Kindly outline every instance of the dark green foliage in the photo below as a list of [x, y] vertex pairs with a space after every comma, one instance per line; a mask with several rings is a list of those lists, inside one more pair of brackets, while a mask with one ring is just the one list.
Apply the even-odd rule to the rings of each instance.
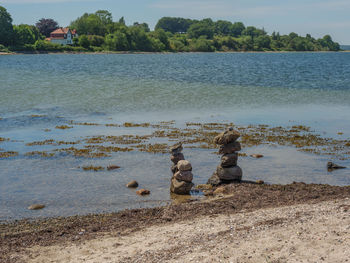
[[7, 46], [11, 44], [13, 40], [13, 33], [12, 20], [11, 16], [4, 7], [0, 6], [0, 44]]
[[162, 29], [167, 32], [176, 33], [186, 33], [189, 28], [195, 21], [195, 20], [188, 19], [176, 17], [162, 17], [158, 22], [155, 27], [155, 30]]
[[53, 19], [41, 19], [35, 26], [23, 25], [13, 26], [11, 17], [4, 8], [0, 6], [0, 46], [0, 50], [53, 51], [102, 51], [106, 50], [113, 51], [133, 51], [160, 52], [164, 51], [183, 52], [195, 51], [202, 52], [225, 51], [336, 51], [340, 50], [339, 44], [334, 42], [328, 34], [320, 39], [315, 39], [308, 33], [304, 38], [293, 32], [288, 35], [281, 35], [275, 31], [269, 36], [265, 30], [251, 26], [245, 27], [244, 23], [220, 20], [216, 21], [209, 19], [195, 20], [173, 17], [164, 17], [159, 20], [154, 31], [150, 30], [148, 24], [135, 22], [132, 26], [126, 26], [124, 17], [120, 18], [118, 22], [113, 22], [112, 14], [104, 9], [91, 14], [86, 13], [72, 22], [70, 28], [76, 30], [80, 37], [73, 39], [74, 46], [63, 46], [44, 41], [40, 32], [47, 36], [58, 25]]
[[41, 34], [47, 37], [49, 37], [51, 32], [52, 32], [58, 28], [59, 27], [57, 22], [52, 19], [47, 19], [43, 18], [39, 20], [35, 25]]
[[85, 35], [81, 35], [79, 38], [78, 44], [82, 47], [87, 49], [88, 48], [90, 47], [90, 42], [87, 36]]
[[13, 26], [13, 30], [14, 34], [13, 43], [16, 46], [23, 46], [26, 44], [34, 44], [37, 40], [42, 39], [42, 37], [38, 29], [34, 26], [22, 24], [17, 26]]

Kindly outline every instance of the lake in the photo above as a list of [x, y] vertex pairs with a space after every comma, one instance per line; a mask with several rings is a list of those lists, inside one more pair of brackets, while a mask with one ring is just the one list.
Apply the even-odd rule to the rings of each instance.
[[[129, 208], [149, 207], [170, 202], [174, 197], [169, 194], [171, 157], [163, 151], [153, 151], [148, 145], [169, 145], [187, 138], [181, 132], [205, 123], [227, 124], [231, 123], [243, 127], [251, 125], [266, 125], [276, 127], [308, 126], [312, 132], [322, 137], [344, 141], [350, 139], [350, 53], [217, 53], [157, 54], [65, 54], [0, 56], [0, 153], [4, 154], [0, 161], [0, 220], [108, 212]], [[244, 179], [283, 184], [298, 181], [339, 185], [350, 185], [349, 169], [328, 172], [326, 168], [327, 160], [350, 167], [349, 160], [338, 156], [309, 153], [287, 145], [264, 144], [243, 148], [248, 157], [239, 158], [239, 165], [243, 168]], [[214, 148], [194, 147], [185, 143], [184, 156], [193, 164], [194, 184], [205, 183], [220, 162]], [[127, 182], [136, 179], [141, 187], [151, 190], [151, 196], [140, 197], [124, 186]], [[40, 211], [31, 211], [26, 208], [33, 203], [44, 203], [47, 207]], [[178, 137], [149, 136], [170, 131], [178, 132]], [[87, 157], [80, 153], [79, 149], [93, 149], [95, 155]], [[100, 156], [95, 152], [101, 145], [121, 148], [104, 148], [104, 155]], [[91, 165], [105, 169], [97, 172], [82, 169]], [[253, 153], [262, 153], [265, 158], [255, 159], [248, 156]], [[104, 168], [110, 165], [119, 165], [120, 169], [109, 171]]]

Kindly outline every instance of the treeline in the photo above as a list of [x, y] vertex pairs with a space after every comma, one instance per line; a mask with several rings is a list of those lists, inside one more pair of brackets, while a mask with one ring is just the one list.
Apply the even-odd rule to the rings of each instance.
[[136, 22], [132, 25], [126, 25], [123, 17], [117, 21], [113, 21], [112, 14], [105, 10], [100, 10], [92, 14], [85, 13], [70, 24], [69, 28], [77, 30], [79, 38], [75, 38], [73, 46], [61, 46], [44, 40], [54, 29], [58, 28], [58, 24], [52, 19], [42, 19], [35, 25], [12, 25], [11, 17], [4, 8], [0, 7], [0, 45], [0, 49], [17, 50], [60, 51], [114, 51], [177, 52], [203, 52], [226, 51], [336, 51], [340, 50], [339, 44], [333, 41], [329, 34], [317, 40], [308, 34], [304, 37], [294, 33], [284, 35], [274, 32], [270, 35], [264, 30], [251, 26], [245, 26], [242, 22], [216, 21], [209, 19], [197, 20], [169, 17], [164, 17], [159, 20], [153, 32], [146, 23], [140, 23]]

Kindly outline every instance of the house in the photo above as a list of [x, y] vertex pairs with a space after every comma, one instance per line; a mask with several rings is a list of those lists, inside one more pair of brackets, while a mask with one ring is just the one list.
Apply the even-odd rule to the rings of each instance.
[[74, 38], [78, 37], [78, 33], [77, 35], [76, 30], [71, 30], [68, 28], [59, 28], [50, 33], [50, 37], [48, 38], [46, 38], [46, 40], [56, 44], [67, 45], [72, 45], [73, 43], [73, 38]]

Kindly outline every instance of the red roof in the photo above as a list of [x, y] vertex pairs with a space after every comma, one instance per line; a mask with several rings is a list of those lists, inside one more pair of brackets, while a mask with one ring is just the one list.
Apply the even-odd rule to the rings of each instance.
[[[65, 39], [67, 34], [70, 29], [68, 28], [59, 28], [57, 29], [52, 32], [51, 31], [50, 38], [53, 39]], [[76, 35], [76, 30], [74, 29], [75, 30], [71, 30], [71, 34], [72, 34], [74, 38], [75, 33]]]

